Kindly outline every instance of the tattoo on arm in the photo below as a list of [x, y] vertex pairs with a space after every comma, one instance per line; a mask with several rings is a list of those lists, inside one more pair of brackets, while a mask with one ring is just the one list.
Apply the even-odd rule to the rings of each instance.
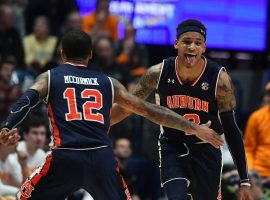
[[187, 120], [183, 117], [179, 115], [171, 110], [164, 107], [149, 103], [127, 92], [127, 91], [119, 82], [112, 78], [115, 90], [115, 100], [118, 105], [128, 110], [144, 117], [148, 119], [157, 124], [163, 125], [172, 128], [176, 129], [193, 133], [195, 132], [197, 125]]
[[156, 89], [161, 71], [161, 70], [163, 63], [161, 63], [156, 65], [155, 65], [148, 69], [146, 73], [142, 76], [138, 84], [137, 84], [132, 92], [134, 95], [142, 99], [146, 99], [151, 93], [152, 92]]
[[236, 102], [234, 92], [234, 87], [231, 79], [227, 73], [228, 72], [222, 71], [219, 78], [217, 88], [216, 98], [219, 112], [226, 112], [234, 110], [236, 107]]
[[[153, 66], [147, 70], [147, 72], [143, 75], [138, 84], [137, 84], [132, 92], [134, 95], [142, 99], [146, 99], [156, 88], [159, 78], [161, 71], [161, 70], [163, 63], [160, 63], [160, 64]], [[111, 125], [113, 125], [119, 122], [130, 115], [131, 114], [130, 110], [126, 110], [126, 109], [116, 104], [115, 103], [111, 112], [110, 121], [111, 119]], [[113, 83], [116, 84], [118, 83]]]
[[41, 74], [37, 77], [36, 81], [30, 88], [38, 91], [39, 92], [39, 96], [41, 99], [45, 99], [47, 95], [48, 91], [48, 72], [45, 72]]

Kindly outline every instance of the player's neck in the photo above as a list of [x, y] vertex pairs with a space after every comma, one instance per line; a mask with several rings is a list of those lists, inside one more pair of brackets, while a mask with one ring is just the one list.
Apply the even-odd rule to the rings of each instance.
[[71, 63], [75, 65], [83, 65], [87, 66], [88, 62], [89, 61], [77, 59], [68, 59], [64, 62], [67, 63]]
[[200, 75], [203, 69], [205, 64], [205, 61], [202, 57], [196, 65], [189, 67], [184, 66], [178, 58], [178, 60], [176, 68], [178, 74], [182, 81], [185, 82], [185, 80], [193, 81], [197, 79]]

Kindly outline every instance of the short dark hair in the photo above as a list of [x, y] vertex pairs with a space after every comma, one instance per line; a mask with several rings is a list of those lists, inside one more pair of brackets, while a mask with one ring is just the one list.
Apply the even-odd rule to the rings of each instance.
[[[176, 31], [177, 33], [182, 29], [189, 26], [196, 26], [203, 30], [206, 33], [207, 30], [205, 26], [201, 21], [194, 19], [188, 19], [184, 21], [179, 24], [178, 25]], [[178, 33], [177, 35], [177, 39], [179, 37]]]
[[91, 37], [87, 34], [84, 32], [80, 30], [70, 30], [63, 36], [62, 41], [62, 48], [68, 59], [86, 59], [89, 54], [91, 53], [92, 49], [92, 44]]
[[36, 127], [44, 126], [46, 129], [47, 132], [47, 124], [48, 123], [44, 122], [44, 119], [40, 117], [32, 116], [30, 116], [32, 117], [28, 119], [26, 123], [26, 125], [24, 129], [24, 134], [28, 134], [31, 128]]
[[16, 64], [16, 59], [13, 57], [7, 57], [1, 60], [0, 61], [0, 69], [2, 69], [3, 65], [6, 64], [10, 64], [16, 66], [17, 62]]

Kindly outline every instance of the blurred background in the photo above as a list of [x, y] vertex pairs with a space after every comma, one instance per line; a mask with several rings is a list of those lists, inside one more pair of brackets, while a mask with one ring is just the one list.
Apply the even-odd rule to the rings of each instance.
[[[130, 91], [148, 67], [161, 62], [163, 59], [177, 54], [172, 45], [176, 37], [176, 26], [185, 19], [194, 18], [203, 22], [207, 28], [207, 47], [206, 56], [225, 66], [233, 80], [237, 102], [237, 122], [243, 133], [252, 182], [252, 187], [254, 199], [270, 199], [270, 162], [268, 158], [270, 154], [270, 83], [270, 53], [269, 34], [270, 18], [269, 14], [270, 8], [267, 0], [203, 0], [93, 0], [0, 0], [0, 123], [2, 127], [12, 105], [20, 96], [34, 81], [39, 74], [60, 64], [59, 51], [61, 47], [60, 38], [67, 31], [73, 29], [80, 29], [92, 36], [94, 57], [89, 66], [121, 81]], [[158, 153], [157, 141], [159, 134], [158, 126], [138, 116], [133, 115], [122, 122], [112, 127], [110, 135], [121, 170], [135, 200], [147, 200], [166, 199], [159, 182]], [[50, 136], [48, 124], [46, 107], [45, 103], [40, 103], [30, 114], [19, 128], [22, 140], [18, 146], [8, 149], [0, 145], [0, 199], [12, 199], [22, 181], [41, 164], [49, 148]], [[239, 179], [226, 145], [224, 148], [223, 199], [236, 199]], [[79, 191], [68, 197], [75, 200], [92, 199], [84, 191]]]

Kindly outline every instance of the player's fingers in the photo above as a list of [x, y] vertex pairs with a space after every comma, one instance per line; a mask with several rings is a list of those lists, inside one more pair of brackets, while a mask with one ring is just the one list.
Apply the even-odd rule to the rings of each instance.
[[15, 129], [13, 129], [10, 131], [9, 132], [10, 135], [18, 134], [16, 133], [18, 132], [16, 127]]
[[8, 140], [9, 144], [10, 145], [14, 145], [15, 144], [19, 141], [20, 137], [20, 136], [16, 134], [14, 135], [13, 135], [9, 137], [9, 142]]
[[216, 145], [221, 146], [225, 145], [224, 144], [223, 140], [221, 140], [223, 139], [218, 136], [214, 135], [213, 138], [216, 144]]

